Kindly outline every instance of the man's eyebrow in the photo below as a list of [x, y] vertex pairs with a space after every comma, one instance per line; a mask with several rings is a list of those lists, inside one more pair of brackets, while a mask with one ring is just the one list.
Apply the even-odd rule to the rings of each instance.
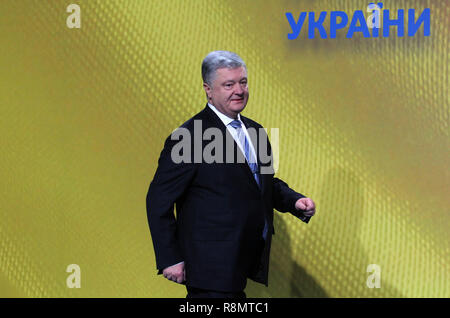
[[231, 84], [236, 82], [233, 80], [227, 80], [223, 82], [222, 85]]
[[[222, 83], [223, 84], [230, 83], [234, 83], [237, 81], [231, 80], [227, 80]], [[244, 77], [240, 79], [239, 82], [245, 80], [247, 80], [247, 77]]]

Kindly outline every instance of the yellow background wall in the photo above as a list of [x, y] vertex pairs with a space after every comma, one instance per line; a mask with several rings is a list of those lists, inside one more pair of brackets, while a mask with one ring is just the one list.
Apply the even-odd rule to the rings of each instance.
[[[398, 38], [394, 27], [389, 38], [345, 38], [345, 30], [335, 39], [306, 39], [306, 24], [299, 38], [290, 42], [286, 35], [291, 32], [284, 12], [292, 12], [297, 19], [299, 12], [345, 10], [350, 18], [355, 10], [365, 10], [369, 2], [356, 0], [276, 1], [205, 1], [199, 0], [133, 1], [93, 0], [63, 1], [1, 0], [0, 9], [0, 297], [185, 297], [185, 288], [156, 275], [153, 250], [146, 217], [145, 198], [166, 135], [205, 106], [200, 68], [203, 57], [212, 50], [223, 49], [236, 52], [248, 63], [250, 100], [243, 114], [268, 127], [279, 128], [280, 139], [278, 176], [298, 191], [316, 200], [317, 214], [307, 226], [290, 215], [276, 214], [269, 288], [250, 282], [246, 291], [249, 297], [449, 297], [449, 184], [449, 45], [450, 9], [447, 1], [384, 1], [384, 9], [414, 8], [418, 12], [431, 7], [431, 37], [423, 37], [423, 27], [415, 37]], [[81, 6], [82, 29], [68, 29], [66, 8], [72, 2]], [[81, 289], [68, 289], [66, 267], [75, 263], [81, 266]], [[368, 264], [381, 266], [381, 289], [369, 289], [366, 285]]]

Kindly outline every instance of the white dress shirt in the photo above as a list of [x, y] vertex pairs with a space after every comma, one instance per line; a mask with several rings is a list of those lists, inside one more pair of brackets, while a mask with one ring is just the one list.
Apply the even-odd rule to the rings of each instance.
[[[242, 145], [238, 137], [237, 130], [230, 125], [229, 125], [232, 121], [236, 120], [220, 112], [216, 107], [209, 103], [208, 102], [208, 106], [214, 111], [224, 124], [234, 139], [244, 155], [245, 155], [244, 145]], [[256, 153], [254, 148], [250, 137], [246, 128], [244, 124], [241, 120], [240, 118], [240, 114], [237, 115], [237, 120], [241, 122], [241, 128], [245, 134], [249, 144], [249, 148], [250, 152], [251, 160], [253, 163], [257, 163], [256, 157], [255, 155]]]

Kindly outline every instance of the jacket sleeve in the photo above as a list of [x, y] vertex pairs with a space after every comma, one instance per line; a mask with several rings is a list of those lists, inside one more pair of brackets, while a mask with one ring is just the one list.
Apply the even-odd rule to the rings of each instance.
[[146, 198], [147, 217], [154, 247], [157, 268], [160, 275], [164, 268], [183, 261], [179, 246], [179, 242], [177, 236], [177, 228], [176, 219], [174, 215], [174, 204], [183, 194], [189, 185], [195, 173], [194, 163], [175, 163], [171, 156], [172, 149], [178, 141], [170, 139], [170, 135], [166, 140], [158, 162], [158, 167], [149, 188]]
[[311, 217], [306, 216], [300, 211], [296, 210], [295, 205], [296, 201], [301, 198], [304, 198], [305, 196], [292, 190], [285, 182], [279, 179], [274, 177], [273, 180], [273, 198], [274, 208], [280, 212], [289, 212], [304, 222], [308, 223]]

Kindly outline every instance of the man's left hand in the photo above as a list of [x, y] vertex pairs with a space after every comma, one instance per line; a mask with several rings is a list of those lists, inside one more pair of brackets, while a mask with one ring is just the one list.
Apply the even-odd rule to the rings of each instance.
[[296, 201], [295, 206], [296, 209], [302, 211], [304, 215], [310, 217], [314, 215], [315, 213], [315, 204], [313, 200], [309, 198], [301, 198]]

